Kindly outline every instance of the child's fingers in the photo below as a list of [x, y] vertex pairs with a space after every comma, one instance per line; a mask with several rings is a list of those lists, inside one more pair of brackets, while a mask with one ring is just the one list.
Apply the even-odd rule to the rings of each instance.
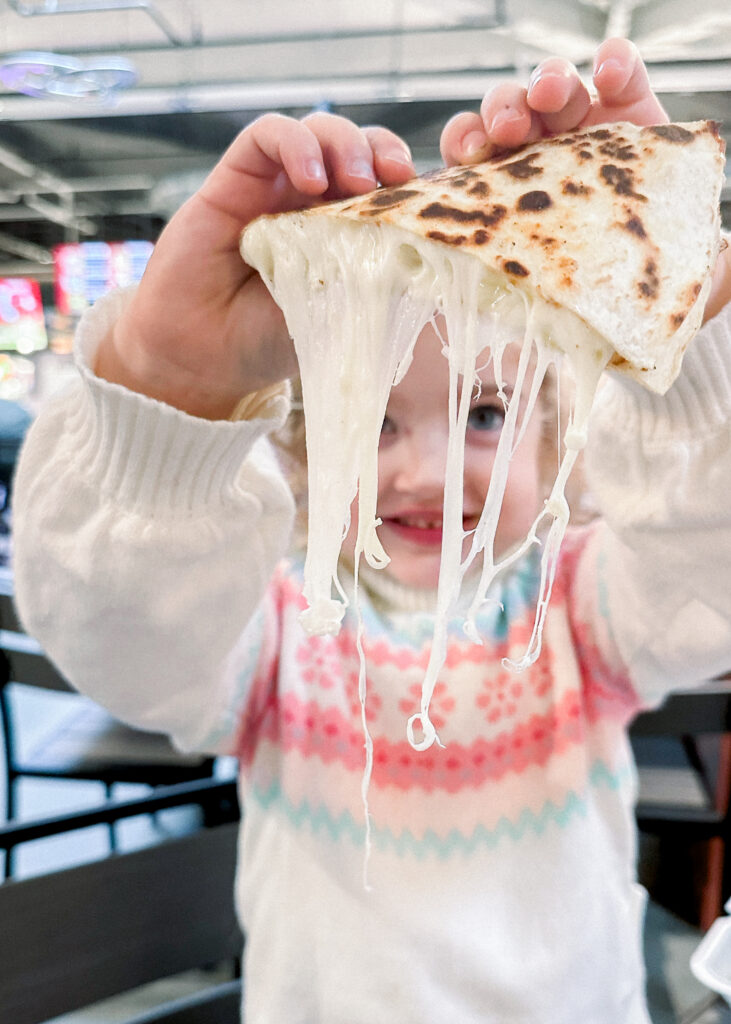
[[599, 98], [605, 105], [622, 104], [636, 101], [651, 92], [646, 69], [634, 44], [630, 40], [617, 38], [603, 42], [595, 56], [593, 77]]
[[541, 120], [548, 133], [559, 133], [573, 129], [583, 121], [591, 105], [591, 98], [588, 90], [582, 81], [575, 66], [565, 59], [556, 57], [547, 59], [537, 66], [530, 78], [527, 93], [527, 102], [530, 108], [541, 116]]
[[385, 185], [393, 185], [402, 183], [411, 179], [416, 174], [409, 148], [396, 134], [382, 126], [367, 126], [361, 129], [369, 145], [373, 156], [374, 168], [378, 180]]
[[453, 116], [443, 130], [440, 143], [442, 157], [447, 165], [470, 164], [486, 160], [496, 154], [538, 139], [542, 134], [542, 126], [538, 114], [531, 110], [527, 98], [527, 90], [516, 82], [507, 82], [499, 85], [486, 94], [482, 102], [480, 114], [463, 111]]
[[[318, 111], [301, 120], [274, 113], [261, 116], [238, 135], [202, 186], [189, 212], [195, 217], [200, 202], [207, 204], [206, 229], [214, 234], [216, 250], [236, 250], [241, 227], [257, 216], [300, 207], [321, 198], [360, 194], [376, 188], [377, 174], [384, 183], [395, 184], [409, 180], [415, 173], [408, 150], [397, 136], [383, 128], [362, 130], [345, 118]], [[201, 224], [197, 221], [195, 230], [201, 232]]]
[[[267, 114], [257, 119], [236, 137], [186, 208], [184, 217], [192, 219], [191, 231], [205, 235], [212, 249], [223, 251], [237, 250], [241, 227], [260, 214], [276, 212], [318, 197], [328, 189], [328, 180], [322, 150], [316, 136], [297, 120], [277, 114]], [[199, 216], [201, 201], [209, 209], [203, 218]]]
[[481, 114], [488, 142], [496, 150], [510, 149], [538, 139], [542, 134], [542, 126], [538, 114], [532, 110], [528, 102], [527, 90], [516, 82], [507, 82], [499, 85], [486, 94], [481, 104]]
[[226, 155], [232, 169], [261, 179], [272, 180], [282, 169], [297, 190], [308, 195], [318, 195], [325, 191], [328, 181], [323, 152], [317, 137], [300, 120], [272, 113], [261, 116], [237, 137]]
[[305, 117], [300, 123], [311, 131], [319, 143], [323, 154], [330, 184], [329, 196], [335, 193], [342, 195], [360, 194], [376, 187], [377, 183], [373, 152], [366, 136], [354, 123], [343, 117], [323, 112], [316, 112]]
[[667, 115], [651, 88], [647, 69], [636, 46], [629, 40], [622, 38], [614, 38], [605, 41], [597, 52], [594, 63], [593, 79], [597, 94], [597, 114], [607, 120], [612, 120], [614, 116], [635, 120], [639, 123], [656, 123], [666, 121]]
[[446, 124], [441, 134], [440, 145], [441, 156], [446, 166], [474, 163], [489, 159], [494, 149], [488, 139], [482, 119], [479, 114], [465, 111], [454, 115]]
[[[296, 195], [318, 197], [336, 190], [345, 194], [361, 193], [375, 187], [374, 156], [367, 138], [355, 124], [345, 118], [318, 111], [300, 120], [277, 114], [266, 114], [256, 120], [238, 136], [227, 152], [222, 162], [227, 171], [249, 176], [248, 195], [255, 196], [257, 181], [261, 186], [261, 191], [270, 193], [267, 203], [269, 209], [285, 207], [276, 197], [291, 195], [294, 202]], [[222, 193], [222, 205], [231, 198], [231, 180], [227, 175], [211, 176]], [[206, 183], [210, 199], [210, 184]]]

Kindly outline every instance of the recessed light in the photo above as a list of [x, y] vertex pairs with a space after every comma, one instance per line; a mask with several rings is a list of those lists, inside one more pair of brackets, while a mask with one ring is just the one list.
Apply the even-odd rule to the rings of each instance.
[[0, 80], [6, 88], [29, 96], [70, 100], [83, 99], [107, 100], [120, 90], [129, 88], [137, 82], [138, 74], [133, 65], [124, 58], [108, 57], [101, 59], [84, 60], [51, 52], [24, 51], [6, 55], [0, 59]]

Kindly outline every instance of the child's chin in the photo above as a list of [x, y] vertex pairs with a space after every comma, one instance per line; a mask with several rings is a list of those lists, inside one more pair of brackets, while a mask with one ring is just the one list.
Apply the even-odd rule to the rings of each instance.
[[394, 556], [385, 570], [394, 581], [406, 587], [427, 590], [437, 590], [439, 579], [440, 558], [438, 554], [430, 557], [421, 557], [411, 558], [407, 556]]

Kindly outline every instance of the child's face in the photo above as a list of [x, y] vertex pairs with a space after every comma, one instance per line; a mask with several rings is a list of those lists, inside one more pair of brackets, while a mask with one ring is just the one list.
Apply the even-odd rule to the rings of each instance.
[[[438, 582], [442, 535], [442, 512], [448, 432], [448, 364], [441, 352], [441, 342], [430, 325], [422, 333], [416, 345], [413, 362], [402, 382], [391, 392], [379, 448], [378, 516], [383, 520], [377, 534], [391, 560], [386, 571], [402, 584], [422, 588], [435, 588]], [[464, 469], [464, 529], [469, 532], [476, 527], [485, 501], [504, 415], [491, 366], [479, 373], [483, 385], [480, 396], [474, 395], [466, 433]], [[496, 540], [496, 557], [505, 552], [526, 534], [538, 511], [540, 483], [539, 460], [541, 441], [541, 415], [536, 408], [511, 464]], [[519, 353], [519, 346], [510, 346], [503, 357], [503, 374], [507, 391], [515, 379]], [[469, 538], [463, 547], [463, 558], [469, 550]]]

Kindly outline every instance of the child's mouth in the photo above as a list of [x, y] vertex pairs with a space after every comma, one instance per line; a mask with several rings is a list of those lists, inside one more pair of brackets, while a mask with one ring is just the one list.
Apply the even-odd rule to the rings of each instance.
[[413, 543], [425, 546], [441, 545], [443, 533], [442, 517], [412, 516], [396, 517], [386, 520], [389, 526], [402, 538]]
[[[443, 518], [441, 513], [432, 515], [424, 514], [407, 515], [394, 517], [384, 517], [384, 524], [387, 525], [405, 540], [424, 546], [441, 546], [443, 537]], [[465, 532], [474, 530], [477, 524], [479, 516], [464, 516], [463, 521], [463, 528]]]

